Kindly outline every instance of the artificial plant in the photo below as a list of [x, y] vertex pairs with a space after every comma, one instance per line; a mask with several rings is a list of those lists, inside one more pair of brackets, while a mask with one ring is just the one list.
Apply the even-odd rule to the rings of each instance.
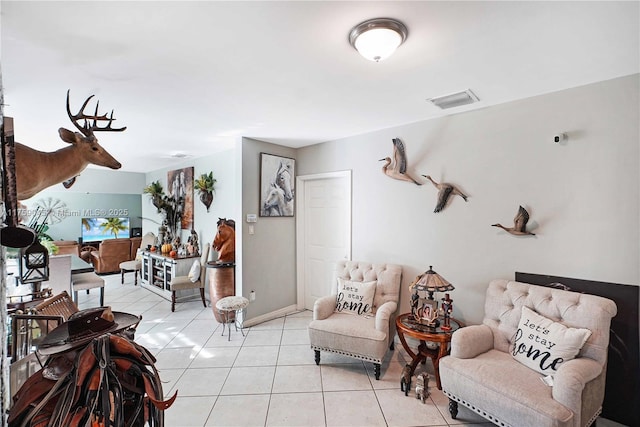
[[209, 174], [201, 174], [200, 177], [194, 180], [194, 187], [199, 193], [199, 197], [201, 201], [206, 207], [208, 213], [211, 204], [213, 200], [213, 194], [215, 190], [214, 186], [217, 180], [213, 176], [212, 170]]

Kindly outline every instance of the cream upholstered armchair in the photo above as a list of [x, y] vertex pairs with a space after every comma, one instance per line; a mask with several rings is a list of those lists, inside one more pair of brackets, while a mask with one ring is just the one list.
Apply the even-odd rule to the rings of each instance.
[[[601, 297], [505, 280], [493, 280], [486, 291], [485, 316], [482, 324], [459, 329], [452, 336], [450, 355], [440, 360], [439, 367], [443, 393], [449, 397], [449, 409], [452, 417], [456, 419], [459, 402], [499, 426], [536, 427], [550, 426], [559, 427], [589, 426], [599, 415], [604, 397], [607, 355], [611, 318], [615, 316], [617, 309], [613, 301]], [[542, 378], [553, 377], [551, 385], [545, 384]]]
[[205, 293], [204, 290], [207, 264], [210, 246], [209, 243], [205, 243], [198, 263], [192, 267], [192, 268], [188, 276], [177, 276], [173, 278], [170, 283], [170, 289], [172, 293], [171, 310], [173, 312], [175, 311], [176, 295], [176, 291], [191, 289], [199, 289], [202, 302], [204, 307], [206, 307]]
[[[311, 347], [315, 352], [316, 365], [320, 363], [320, 351], [334, 352], [374, 363], [376, 380], [380, 378], [380, 366], [388, 349], [393, 347], [393, 341], [395, 334], [395, 319], [397, 310], [402, 272], [402, 266], [390, 264], [375, 264], [351, 261], [341, 261], [337, 263], [332, 286], [332, 295], [319, 298], [314, 304], [313, 319], [308, 326]], [[339, 281], [343, 283], [369, 284], [373, 282], [375, 290], [371, 313], [349, 313], [345, 310], [336, 313], [337, 304], [341, 298], [339, 294]]]

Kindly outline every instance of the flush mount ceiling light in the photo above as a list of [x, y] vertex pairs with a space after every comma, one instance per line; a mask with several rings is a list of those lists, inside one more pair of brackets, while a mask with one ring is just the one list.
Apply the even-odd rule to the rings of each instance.
[[182, 159], [186, 158], [191, 157], [190, 155], [182, 152], [175, 152], [171, 154], [170, 153], [169, 157], [178, 159]]
[[388, 57], [406, 40], [408, 33], [407, 27], [399, 21], [389, 18], [375, 18], [363, 22], [355, 26], [349, 33], [349, 43], [364, 57], [372, 61], [378, 62]]
[[479, 99], [469, 88], [467, 90], [443, 96], [431, 98], [426, 100], [443, 109], [451, 108], [473, 103], [479, 101]]

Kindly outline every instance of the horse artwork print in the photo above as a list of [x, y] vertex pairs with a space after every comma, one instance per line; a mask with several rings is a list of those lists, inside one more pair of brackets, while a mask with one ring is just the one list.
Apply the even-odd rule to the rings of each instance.
[[295, 159], [278, 156], [265, 153], [261, 153], [260, 197], [260, 216], [265, 217], [290, 217], [294, 216], [295, 183]]
[[193, 194], [194, 172], [193, 166], [167, 172], [168, 194], [180, 202], [177, 208], [181, 211], [180, 222], [178, 229], [184, 229], [189, 230], [193, 228], [194, 206]]

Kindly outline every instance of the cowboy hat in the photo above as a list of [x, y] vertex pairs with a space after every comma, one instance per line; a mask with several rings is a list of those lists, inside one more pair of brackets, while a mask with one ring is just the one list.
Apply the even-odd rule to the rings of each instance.
[[126, 329], [139, 323], [142, 317], [122, 312], [112, 312], [111, 307], [107, 306], [82, 310], [71, 315], [67, 322], [63, 323], [47, 334], [38, 347], [38, 353], [45, 355], [49, 355], [64, 352], [81, 346], [101, 335], [108, 333], [114, 333]]

